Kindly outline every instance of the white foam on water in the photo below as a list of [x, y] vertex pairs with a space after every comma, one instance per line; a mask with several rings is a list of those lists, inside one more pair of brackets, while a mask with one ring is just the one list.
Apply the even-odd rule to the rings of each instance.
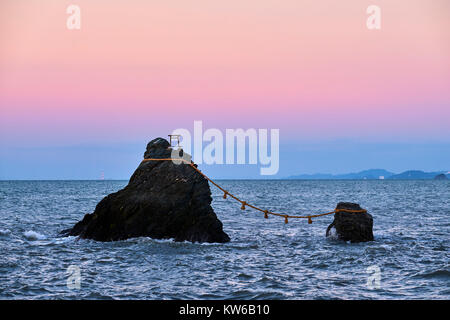
[[0, 229], [0, 236], [6, 236], [10, 234], [12, 232], [8, 229]]
[[35, 240], [41, 240], [46, 239], [46, 236], [34, 231], [31, 230], [29, 231], [24, 232], [24, 235], [26, 239], [34, 241]]
[[55, 238], [53, 241], [54, 243], [59, 244], [75, 241], [79, 238], [76, 236], [66, 236], [68, 237]]
[[335, 227], [332, 227], [329, 232], [329, 233], [328, 237], [333, 240], [337, 240], [338, 239], [338, 235], [336, 230]]

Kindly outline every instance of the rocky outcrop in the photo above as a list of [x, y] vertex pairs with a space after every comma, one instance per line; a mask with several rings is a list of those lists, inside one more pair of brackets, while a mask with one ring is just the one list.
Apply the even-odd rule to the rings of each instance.
[[443, 174], [439, 174], [434, 177], [434, 180], [448, 180], [448, 178], [445, 174], [441, 173]]
[[[176, 241], [207, 242], [216, 242], [221, 243], [230, 241], [228, 235], [223, 231], [222, 224], [218, 219], [211, 206], [212, 199], [208, 181], [188, 164], [175, 164], [171, 161], [156, 161], [152, 160], [141, 163], [131, 177], [129, 183], [125, 188], [102, 199], [97, 205], [93, 213], [85, 215], [83, 219], [70, 229], [63, 231], [63, 234], [101, 241], [108, 241], [121, 240], [134, 237], [149, 237], [157, 239], [165, 239], [172, 238]], [[166, 139], [158, 138], [151, 141], [148, 146], [143, 158], [170, 158], [172, 150]]]
[[[334, 216], [334, 220], [327, 229], [326, 236], [330, 236], [332, 228], [335, 228], [338, 239], [346, 241], [357, 242], [374, 241], [373, 232], [373, 218], [368, 212], [346, 212], [342, 211], [340, 212], [336, 212]], [[359, 210], [363, 210], [359, 204], [346, 202], [339, 202], [335, 209]]]

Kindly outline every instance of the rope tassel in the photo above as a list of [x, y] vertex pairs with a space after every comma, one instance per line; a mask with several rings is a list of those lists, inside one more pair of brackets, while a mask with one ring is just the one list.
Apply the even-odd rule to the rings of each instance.
[[225, 191], [223, 197], [223, 199], [227, 199], [227, 194], [229, 193]]
[[308, 216], [308, 224], [312, 224], [312, 220], [310, 216]]
[[242, 202], [241, 210], [245, 210], [245, 207], [246, 203], [247, 202], [243, 201]]
[[288, 224], [288, 217], [286, 214], [285, 219], [285, 224]]
[[264, 218], [267, 219], [268, 219], [268, 210], [264, 210]]

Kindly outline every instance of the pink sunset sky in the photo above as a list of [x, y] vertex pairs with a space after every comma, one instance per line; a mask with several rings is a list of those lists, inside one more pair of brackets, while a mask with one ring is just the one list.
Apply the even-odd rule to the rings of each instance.
[[[202, 120], [205, 127], [228, 128], [279, 128], [281, 141], [320, 140], [346, 138], [373, 141], [450, 141], [450, 2], [446, 0], [348, 0], [344, 1], [324, 0], [270, 0], [246, 1], [178, 0], [156, 1], [132, 0], [27, 0], [1, 0], [0, 7], [0, 140], [2, 145], [43, 146], [136, 141], [166, 135], [176, 128], [192, 129], [193, 120]], [[72, 3], [81, 7], [81, 30], [68, 30], [66, 8]], [[381, 7], [381, 30], [369, 30], [366, 26], [368, 5]]]

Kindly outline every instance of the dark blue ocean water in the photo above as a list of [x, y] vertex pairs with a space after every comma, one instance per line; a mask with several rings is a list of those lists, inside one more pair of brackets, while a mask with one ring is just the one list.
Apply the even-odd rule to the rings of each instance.
[[[353, 244], [325, 238], [325, 231], [333, 216], [318, 217], [311, 226], [304, 220], [292, 220], [286, 225], [282, 218], [272, 217], [266, 221], [258, 212], [240, 210], [239, 204], [230, 199], [224, 200], [218, 190], [213, 188], [213, 207], [232, 241], [226, 244], [206, 244], [176, 243], [170, 240], [161, 241], [144, 238], [105, 243], [87, 240], [78, 240], [74, 237], [57, 238], [58, 232], [71, 226], [82, 218], [85, 213], [93, 211], [96, 205], [104, 196], [125, 186], [127, 181], [0, 181], [0, 299], [186, 299], [450, 299], [449, 242], [450, 220], [450, 181], [388, 181], [220, 181], [224, 187], [245, 200], [269, 209], [292, 214], [305, 214], [331, 211], [339, 201], [358, 202], [374, 216], [374, 242]], [[79, 282], [73, 280], [79, 270]]]

